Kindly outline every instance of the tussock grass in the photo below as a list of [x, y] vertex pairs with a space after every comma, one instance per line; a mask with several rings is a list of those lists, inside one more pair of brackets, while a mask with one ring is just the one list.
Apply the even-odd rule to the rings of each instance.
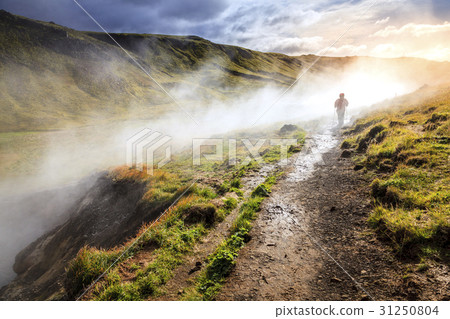
[[96, 248], [83, 247], [79, 252], [76, 259], [71, 262], [66, 273], [67, 278], [66, 283], [66, 288], [70, 298], [75, 298], [79, 292], [80, 292], [98, 277], [105, 272], [110, 265], [119, 257], [122, 249], [117, 249], [109, 251], [94, 249]]
[[189, 288], [182, 298], [185, 300], [213, 300], [221, 288], [223, 284], [235, 265], [237, 256], [239, 251], [250, 238], [248, 234], [252, 227], [252, 221], [256, 218], [257, 214], [260, 209], [260, 205], [267, 195], [255, 191], [262, 188], [270, 190], [271, 186], [276, 182], [277, 175], [268, 177], [264, 183], [259, 185], [248, 199], [241, 205], [239, 214], [232, 226], [230, 230], [230, 236], [219, 245], [215, 252], [208, 257], [209, 262], [204, 271], [198, 277], [194, 286]]
[[355, 159], [358, 169], [363, 168], [368, 175], [372, 177], [371, 191], [375, 204], [374, 212], [369, 219], [370, 224], [384, 237], [392, 243], [399, 255], [411, 257], [431, 255], [436, 258], [449, 258], [448, 248], [450, 243], [450, 132], [449, 128], [450, 96], [450, 87], [433, 88], [434, 92], [431, 97], [417, 99], [417, 94], [405, 98], [402, 105], [394, 105], [389, 112], [378, 111], [357, 122], [355, 126], [346, 132], [349, 136], [340, 146], [344, 149], [355, 149]]
[[[193, 192], [181, 200], [173, 207], [156, 223], [147, 224], [143, 225], [134, 238], [132, 238], [122, 246], [108, 251], [84, 247], [70, 264], [67, 271], [67, 288], [73, 298], [105, 271], [120, 254], [126, 250], [129, 250], [117, 264], [93, 290], [88, 299], [101, 300], [142, 300], [158, 293], [160, 287], [170, 278], [171, 272], [182, 261], [181, 257], [192, 249], [194, 243], [205, 234], [210, 222], [198, 217], [195, 213], [202, 210], [205, 206], [211, 207], [214, 219], [217, 213], [215, 207], [208, 203], [208, 197], [204, 198], [205, 191], [194, 187]], [[135, 266], [129, 268], [135, 272], [135, 280], [131, 282], [123, 282], [117, 271], [126, 259], [134, 257], [146, 247], [153, 247], [152, 262], [144, 269]], [[230, 204], [227, 209], [231, 209]], [[135, 238], [139, 238], [137, 243]]]

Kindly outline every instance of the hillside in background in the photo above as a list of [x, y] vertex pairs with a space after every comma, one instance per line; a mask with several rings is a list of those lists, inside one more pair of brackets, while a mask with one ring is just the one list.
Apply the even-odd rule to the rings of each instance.
[[[11, 14], [1, 9], [0, 14], [0, 101], [0, 132], [56, 129], [96, 123], [106, 120], [113, 120], [152, 118], [175, 108], [172, 100], [141, 70], [137, 64], [104, 33], [82, 32], [47, 22], [42, 22]], [[200, 108], [203, 101], [221, 101], [238, 96], [253, 89], [271, 85], [282, 88], [291, 84], [299, 74], [317, 59], [312, 55], [295, 57], [274, 53], [264, 53], [229, 45], [216, 44], [196, 36], [176, 36], [141, 34], [110, 34], [150, 75], [188, 109]], [[355, 63], [396, 74], [399, 80], [413, 80], [421, 84], [439, 81], [450, 72], [450, 64], [409, 58], [397, 59], [385, 59], [350, 57], [346, 58], [326, 58], [320, 60], [307, 74], [326, 73], [327, 78], [338, 80], [347, 67]]]
[[[131, 107], [138, 114], [154, 115], [169, 109], [173, 101], [116, 45], [104, 34], [78, 31], [49, 23], [36, 21], [0, 11], [0, 67], [2, 71], [0, 81], [1, 102], [0, 109], [3, 115], [0, 124], [0, 131], [44, 129], [60, 127], [65, 124], [77, 122], [81, 124], [90, 118], [123, 118]], [[216, 44], [198, 37], [124, 34], [112, 34], [117, 40], [146, 71], [168, 91], [181, 83], [200, 90], [203, 98], [223, 99], [248, 87], [255, 87], [271, 83], [286, 85], [292, 82], [301, 67], [300, 60], [278, 54], [266, 54], [236, 47]], [[192, 94], [183, 100], [194, 100], [199, 98], [200, 94]]]

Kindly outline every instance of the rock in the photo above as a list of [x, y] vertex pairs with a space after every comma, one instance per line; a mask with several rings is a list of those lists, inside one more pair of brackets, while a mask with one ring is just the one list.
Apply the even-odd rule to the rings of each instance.
[[295, 125], [290, 124], [286, 124], [279, 130], [280, 134], [283, 134], [297, 130], [299, 128]]
[[216, 218], [216, 209], [214, 205], [210, 204], [197, 204], [190, 207], [183, 212], [184, 218], [184, 222], [189, 225], [194, 224], [200, 222], [204, 222], [207, 227], [211, 226], [215, 222]]
[[[103, 172], [98, 174], [80, 198], [67, 209], [69, 219], [46, 233], [30, 244], [17, 255], [14, 268], [21, 273], [7, 286], [2, 289], [0, 299], [13, 300], [43, 300], [53, 298], [74, 298], [73, 294], [79, 293], [75, 289], [72, 281], [66, 279], [66, 269], [70, 260], [74, 258], [83, 246], [87, 245], [101, 249], [109, 249], [123, 242], [124, 238], [128, 238], [140, 228], [144, 220], [150, 220], [159, 213], [160, 207], [148, 207], [141, 199], [145, 192], [145, 184], [138, 181], [118, 180], [110, 176], [108, 172]], [[60, 296], [60, 292], [63, 287], [67, 290], [67, 296]]]
[[330, 281], [335, 282], [342, 282], [342, 280], [336, 277], [334, 277], [330, 279], [332, 280]]
[[350, 150], [345, 150], [341, 153], [341, 157], [343, 158], [347, 158], [351, 157], [352, 153]]
[[194, 268], [193, 268], [187, 273], [190, 275], [195, 272], [200, 270], [202, 265], [202, 262], [198, 261], [197, 261]]
[[369, 296], [365, 294], [361, 295], [361, 296], [360, 300], [363, 301], [367, 301], [371, 300]]

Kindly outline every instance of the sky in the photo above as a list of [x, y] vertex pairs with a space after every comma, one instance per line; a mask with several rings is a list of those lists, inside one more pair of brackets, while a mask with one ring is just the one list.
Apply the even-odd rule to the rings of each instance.
[[[76, 0], [109, 32], [151, 33], [200, 36], [217, 43], [231, 44], [266, 52], [277, 52], [291, 55], [314, 54], [333, 56], [347, 56], [352, 55], [387, 57], [418, 57], [441, 61], [450, 61], [450, 0], [355, 0], [351, 1], [329, 0], [245, 0], [241, 1], [229, 0]], [[81, 10], [73, 0], [0, 0], [0, 8], [16, 14], [39, 20], [50, 21], [79, 30], [100, 31], [99, 27]]]

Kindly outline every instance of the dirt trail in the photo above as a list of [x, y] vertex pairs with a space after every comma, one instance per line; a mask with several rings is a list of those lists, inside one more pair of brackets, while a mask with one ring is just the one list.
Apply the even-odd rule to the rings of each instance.
[[[379, 241], [367, 225], [367, 219], [372, 210], [368, 190], [368, 181], [363, 179], [360, 173], [354, 171], [352, 161], [341, 157], [340, 137], [329, 130], [319, 134], [313, 134], [307, 141], [301, 152], [291, 157], [285, 169], [286, 173], [273, 189], [270, 197], [266, 199], [250, 233], [251, 239], [239, 253], [236, 266], [216, 299], [221, 300], [414, 300], [444, 300], [449, 298], [448, 289], [433, 289], [437, 286], [447, 287], [441, 274], [448, 273], [448, 269], [437, 269], [425, 274], [405, 274], [408, 267], [414, 267], [414, 264], [400, 263], [386, 244]], [[173, 277], [166, 285], [164, 291], [156, 300], [178, 300], [205, 266], [207, 258], [228, 235], [230, 226], [238, 213], [239, 207], [194, 247], [193, 252], [184, 258], [182, 265], [176, 269]], [[258, 171], [242, 179], [246, 195], [259, 184], [273, 171], [281, 168], [276, 165], [265, 165]]]
[[[175, 270], [174, 275], [166, 284], [161, 294], [156, 299], [151, 296], [150, 300], [178, 300], [180, 296], [186, 288], [192, 285], [192, 281], [207, 264], [207, 257], [214, 252], [219, 245], [226, 239], [233, 222], [239, 214], [241, 202], [238, 207], [231, 212], [226, 218], [207, 234], [205, 238], [195, 245], [192, 252], [185, 256], [181, 265]], [[243, 186], [242, 188], [245, 197], [248, 197], [253, 189], [264, 181], [274, 170], [278, 169], [279, 166], [271, 164], [265, 164], [256, 172], [251, 172], [241, 180]]]
[[[306, 299], [311, 295], [310, 283], [318, 276], [318, 264], [322, 264], [321, 254], [301, 229], [300, 224], [309, 232], [310, 214], [305, 213], [298, 190], [302, 181], [307, 180], [313, 174], [315, 166], [323, 164], [322, 154], [337, 144], [337, 138], [330, 134], [320, 134], [308, 139], [301, 153], [291, 159], [288, 171], [284, 178], [274, 189], [270, 197], [265, 202], [251, 232], [252, 239], [240, 253], [235, 271], [231, 274], [218, 299], [225, 300], [273, 300]], [[311, 193], [306, 198], [315, 195]]]
[[341, 152], [338, 146], [339, 138], [329, 131], [323, 134], [318, 134], [309, 139], [302, 152], [293, 158], [285, 176], [274, 188], [270, 197], [266, 200], [250, 234], [253, 239], [240, 251], [235, 269], [230, 275], [217, 299], [222, 300], [366, 300], [445, 299], [445, 295], [434, 295], [431, 288], [422, 288], [420, 284], [421, 279], [412, 277], [405, 279], [404, 268], [394, 257], [388, 246], [378, 241], [371, 230], [367, 229], [367, 217], [371, 211], [370, 198], [367, 189], [367, 183], [354, 169], [350, 159], [340, 158]]

